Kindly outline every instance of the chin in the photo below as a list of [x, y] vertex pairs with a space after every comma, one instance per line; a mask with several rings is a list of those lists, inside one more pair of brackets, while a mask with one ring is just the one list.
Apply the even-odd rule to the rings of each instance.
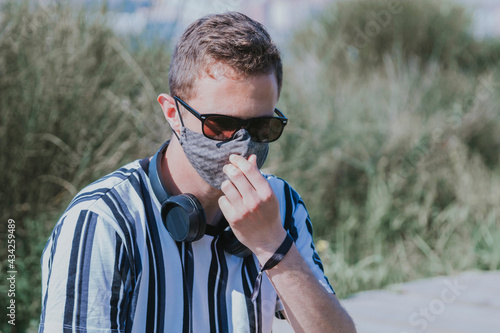
[[225, 194], [223, 192], [221, 189], [219, 189], [207, 184], [207, 185], [210, 189], [210, 193], [215, 195], [219, 197]]

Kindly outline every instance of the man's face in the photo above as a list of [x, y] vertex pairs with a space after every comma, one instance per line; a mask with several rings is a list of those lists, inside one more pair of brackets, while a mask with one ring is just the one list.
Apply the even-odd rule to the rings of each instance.
[[[278, 99], [278, 88], [275, 75], [272, 74], [244, 77], [237, 79], [220, 75], [215, 77], [210, 77], [206, 75], [196, 81], [194, 97], [185, 101], [194, 109], [202, 114], [218, 114], [231, 116], [246, 119], [250, 118], [274, 115], [274, 109]], [[195, 116], [188, 112], [183, 112], [182, 116], [185, 126], [194, 131], [201, 133], [201, 122]]]

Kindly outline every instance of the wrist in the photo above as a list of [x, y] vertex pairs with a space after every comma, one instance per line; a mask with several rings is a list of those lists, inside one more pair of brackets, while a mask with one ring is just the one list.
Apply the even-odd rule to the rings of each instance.
[[263, 265], [268, 261], [280, 246], [283, 242], [285, 238], [289, 234], [282, 228], [280, 231], [276, 233], [276, 236], [273, 236], [272, 241], [264, 242], [255, 248], [253, 252], [256, 256], [260, 264]]
[[263, 273], [273, 268], [281, 262], [289, 251], [293, 245], [294, 241], [292, 237], [286, 232], [285, 238], [275, 252], [265, 263], [260, 269], [260, 270], [255, 283], [251, 298], [253, 303], [256, 300], [260, 291]]

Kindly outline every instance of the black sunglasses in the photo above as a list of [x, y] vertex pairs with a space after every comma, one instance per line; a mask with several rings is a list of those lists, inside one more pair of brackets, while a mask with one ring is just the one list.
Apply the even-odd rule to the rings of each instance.
[[277, 140], [281, 135], [288, 120], [276, 107], [274, 111], [279, 117], [274, 117], [270, 116], [245, 119], [230, 116], [215, 114], [200, 114], [177, 96], [174, 96], [176, 103], [177, 110], [179, 111], [179, 103], [202, 122], [202, 133], [208, 138], [220, 141], [227, 141], [232, 139], [237, 131], [243, 128], [247, 130], [252, 140], [256, 142], [272, 142]]

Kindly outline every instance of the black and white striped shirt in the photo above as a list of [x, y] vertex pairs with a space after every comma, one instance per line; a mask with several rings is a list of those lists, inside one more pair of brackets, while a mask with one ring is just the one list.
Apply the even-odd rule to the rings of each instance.
[[[271, 332], [273, 318], [280, 305], [277, 295], [267, 276], [263, 276], [262, 289], [255, 304], [250, 300], [259, 265], [255, 256], [241, 258], [228, 254], [223, 250], [218, 236], [205, 235], [201, 240], [190, 243], [174, 242], [161, 221], [160, 204], [153, 193], [147, 171], [148, 159], [133, 162], [86, 187], [72, 201], [56, 225], [42, 255], [42, 309], [39, 332], [213, 332]], [[311, 223], [302, 199], [285, 181], [273, 176], [266, 176], [279, 200], [283, 225], [293, 238], [297, 247], [320, 282], [329, 292], [333, 293], [313, 244]]]

